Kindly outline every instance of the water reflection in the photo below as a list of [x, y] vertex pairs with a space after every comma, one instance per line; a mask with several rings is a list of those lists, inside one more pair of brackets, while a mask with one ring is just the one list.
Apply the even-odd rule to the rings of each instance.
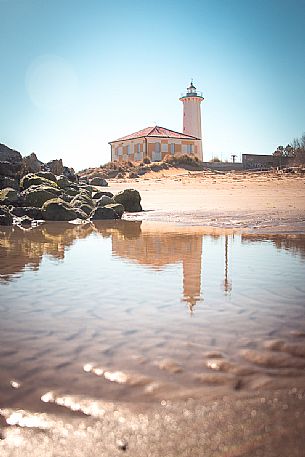
[[85, 238], [92, 233], [93, 227], [89, 225], [74, 225], [66, 223], [58, 223], [54, 224], [47, 224], [39, 226], [31, 230], [24, 231], [18, 227], [0, 227], [0, 280], [8, 281], [26, 269], [38, 270], [44, 255], [50, 256], [52, 258], [59, 261], [64, 259], [65, 253], [74, 242], [77, 239]]
[[[75, 241], [96, 235], [111, 239], [113, 256], [129, 260], [157, 271], [171, 265], [178, 264], [182, 266], [183, 301], [187, 304], [191, 313], [198, 302], [203, 300], [202, 287], [202, 274], [204, 243], [205, 236], [216, 240], [220, 238], [219, 234], [204, 234], [201, 228], [180, 227], [129, 221], [104, 221], [91, 224], [74, 225], [66, 223], [49, 223], [28, 231], [21, 230], [17, 227], [1, 227], [0, 232], [0, 281], [6, 282], [21, 274], [25, 269], [38, 270], [44, 256], [48, 256], [57, 261], [61, 261], [65, 258], [65, 254]], [[243, 234], [240, 241], [244, 244], [267, 241], [271, 242], [279, 249], [286, 249], [305, 258], [305, 235], [263, 235]], [[223, 254], [224, 272], [222, 287], [225, 294], [229, 294], [232, 289], [232, 280], [229, 274], [229, 263], [231, 245], [234, 241], [234, 235], [227, 234], [223, 237], [224, 245]]]
[[232, 289], [232, 282], [229, 277], [228, 258], [229, 258], [228, 235], [225, 235], [225, 268], [224, 279], [223, 283], [224, 291], [226, 294], [230, 293]]
[[191, 311], [201, 296], [201, 276], [202, 254], [202, 243], [203, 239], [202, 235], [196, 234], [191, 235], [187, 233], [178, 233], [167, 230], [162, 232], [143, 228], [139, 233], [137, 237], [129, 238], [127, 243], [125, 233], [115, 229], [112, 234], [112, 251], [114, 255], [129, 259], [154, 269], [163, 269], [165, 266], [178, 263], [182, 264], [183, 272], [183, 299], [188, 305]]
[[286, 250], [296, 255], [299, 255], [303, 258], [305, 258], [305, 235], [301, 234], [284, 234], [286, 235], [278, 234], [259, 235], [251, 234], [244, 234], [240, 236], [243, 243], [253, 243], [257, 242], [270, 241], [277, 249], [282, 250]]
[[[6, 406], [19, 406], [20, 399], [38, 408], [41, 402], [73, 408], [79, 404], [75, 396], [90, 392], [91, 397], [142, 401], [180, 396], [202, 395], [202, 389], [253, 389], [272, 384], [278, 376], [294, 378], [304, 372], [304, 261], [295, 254], [305, 255], [305, 236], [254, 236], [208, 233], [201, 228], [126, 221], [109, 221], [91, 224], [73, 225], [66, 223], [50, 223], [25, 232], [16, 227], [0, 229], [0, 398], [6, 398]], [[186, 307], [194, 313], [191, 319]], [[181, 307], [181, 298], [186, 305]]]

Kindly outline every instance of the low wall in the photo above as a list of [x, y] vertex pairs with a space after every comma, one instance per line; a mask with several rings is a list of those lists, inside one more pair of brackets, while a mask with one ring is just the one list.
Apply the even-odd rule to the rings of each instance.
[[242, 170], [243, 168], [243, 164], [238, 162], [237, 163], [223, 162], [203, 162], [203, 164], [206, 168], [219, 171], [235, 171]]

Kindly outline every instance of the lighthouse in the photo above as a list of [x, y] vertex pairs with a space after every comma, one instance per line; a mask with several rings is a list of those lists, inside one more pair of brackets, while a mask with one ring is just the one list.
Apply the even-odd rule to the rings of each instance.
[[198, 156], [200, 160], [203, 160], [202, 145], [201, 113], [201, 103], [204, 99], [201, 93], [197, 92], [196, 88], [193, 84], [193, 80], [187, 90], [186, 94], [182, 95], [179, 100], [183, 102], [183, 133], [197, 138], [199, 139], [198, 144]]

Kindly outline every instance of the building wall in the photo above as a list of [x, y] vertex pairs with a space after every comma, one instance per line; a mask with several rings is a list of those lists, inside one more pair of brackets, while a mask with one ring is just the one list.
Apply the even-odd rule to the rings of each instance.
[[242, 157], [243, 169], [267, 169], [287, 166], [289, 158], [287, 157], [281, 157], [270, 155], [247, 154], [243, 154]]
[[143, 138], [131, 140], [126, 140], [119, 142], [111, 143], [111, 160], [120, 162], [124, 161], [141, 162], [144, 157], [148, 157], [151, 161], [162, 161], [167, 154], [171, 154], [177, 156], [184, 154], [193, 154], [200, 158], [200, 140], [183, 140], [171, 138]]

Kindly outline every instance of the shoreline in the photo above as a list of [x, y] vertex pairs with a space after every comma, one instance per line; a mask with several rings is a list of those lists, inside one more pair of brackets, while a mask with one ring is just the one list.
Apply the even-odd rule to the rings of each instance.
[[125, 214], [122, 219], [129, 220], [144, 221], [203, 227], [219, 230], [229, 230], [242, 233], [305, 233], [305, 177], [270, 173], [258, 174], [248, 174], [244, 172], [235, 172], [223, 174], [216, 174], [180, 169], [172, 169], [159, 172], [152, 172], [140, 178], [134, 179], [109, 179], [107, 190], [116, 193], [127, 188], [133, 188], [139, 191], [142, 199], [143, 212]]
[[[131, 221], [140, 221], [145, 223], [158, 224], [174, 225], [178, 227], [192, 227], [200, 230], [205, 233], [211, 232], [228, 233], [233, 233], [268, 234], [305, 234], [305, 218], [300, 220], [297, 217], [285, 220], [279, 219], [274, 219], [268, 224], [265, 219], [259, 219], [257, 213], [251, 218], [240, 218], [237, 214], [229, 215], [224, 213], [215, 215], [207, 213], [198, 214], [198, 212], [182, 212], [178, 213], [161, 211], [144, 211], [140, 213], [130, 213], [124, 214], [122, 220]], [[217, 217], [217, 223], [215, 220]]]

